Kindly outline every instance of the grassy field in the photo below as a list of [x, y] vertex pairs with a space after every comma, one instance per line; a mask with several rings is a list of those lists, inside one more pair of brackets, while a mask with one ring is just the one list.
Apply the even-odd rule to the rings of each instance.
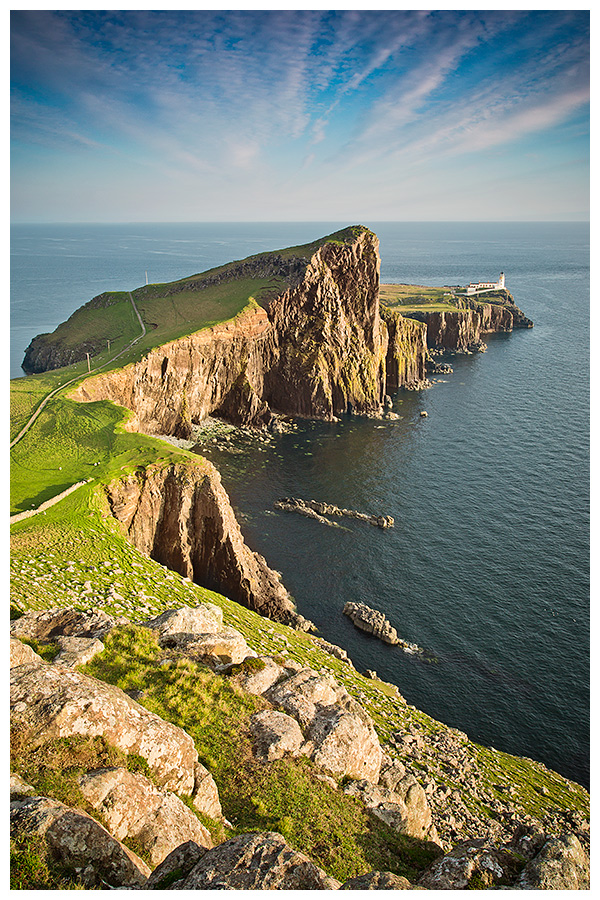
[[452, 291], [446, 287], [431, 287], [418, 285], [398, 284], [380, 284], [380, 302], [392, 309], [397, 309], [401, 312], [410, 312], [421, 311], [430, 312], [456, 310], [456, 304], [451, 301]]

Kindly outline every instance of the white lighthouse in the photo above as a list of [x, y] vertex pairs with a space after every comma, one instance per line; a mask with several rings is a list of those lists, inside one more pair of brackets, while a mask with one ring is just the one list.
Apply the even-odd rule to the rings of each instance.
[[505, 290], [505, 276], [503, 272], [500, 272], [499, 280], [495, 283], [489, 282], [472, 282], [467, 286], [466, 291], [467, 294], [471, 294], [483, 292], [487, 292], [491, 290]]
[[504, 272], [501, 272], [499, 278], [497, 285], [498, 289], [504, 289], [505, 287], [505, 277]]

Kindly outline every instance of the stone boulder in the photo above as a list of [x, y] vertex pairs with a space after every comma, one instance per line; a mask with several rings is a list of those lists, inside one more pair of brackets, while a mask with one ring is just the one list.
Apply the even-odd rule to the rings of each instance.
[[343, 613], [348, 616], [356, 627], [370, 634], [391, 645], [397, 645], [401, 642], [395, 629], [381, 612], [371, 608], [362, 603], [347, 602], [344, 606]]
[[148, 880], [144, 886], [144, 890], [151, 890], [178, 889], [185, 878], [206, 852], [205, 848], [192, 841], [188, 841], [173, 850], [152, 872]]
[[20, 666], [25, 664], [34, 665], [44, 665], [44, 660], [28, 645], [23, 643], [18, 639], [10, 637], [10, 668]]
[[344, 689], [340, 688], [332, 678], [320, 675], [310, 668], [305, 668], [274, 685], [265, 695], [272, 703], [295, 717], [303, 728], [307, 728], [317, 715], [317, 707], [328, 707], [337, 702], [345, 693]]
[[333, 706], [320, 710], [308, 729], [307, 738], [315, 747], [312, 758], [315, 763], [337, 776], [376, 782], [379, 775], [382, 753], [378, 738], [372, 722], [360, 704], [354, 702], [345, 707]]
[[217, 786], [212, 775], [199, 761], [195, 766], [195, 783], [192, 798], [194, 808], [213, 819], [220, 820], [224, 819]]
[[520, 890], [590, 890], [590, 868], [589, 857], [576, 836], [569, 834], [565, 834], [548, 840], [537, 855], [527, 863], [514, 887]]
[[255, 695], [262, 695], [276, 684], [279, 680], [283, 678], [285, 673], [285, 669], [268, 656], [257, 657], [251, 666], [241, 668], [240, 672], [235, 672], [233, 676], [237, 684], [245, 691]]
[[211, 603], [206, 602], [194, 607], [184, 606], [176, 610], [168, 610], [160, 615], [146, 622], [146, 626], [158, 632], [160, 636], [184, 634], [193, 635], [199, 635], [219, 632], [223, 627], [223, 616], [221, 608]]
[[509, 882], [514, 876], [514, 861], [510, 855], [479, 840], [456, 845], [450, 852], [436, 860], [425, 872], [419, 880], [419, 885], [431, 890], [453, 890], [488, 889], [492, 886]]
[[27, 732], [29, 741], [35, 746], [46, 741], [75, 734], [86, 736], [103, 735], [108, 742], [128, 753], [135, 752], [146, 760], [160, 786], [179, 793], [192, 794], [195, 784], [195, 768], [198, 758], [192, 739], [181, 729], [142, 707], [118, 688], [64, 667], [50, 664], [36, 665], [30, 664], [11, 669], [11, 724], [21, 727]]
[[381, 785], [376, 785], [364, 780], [351, 783], [344, 789], [346, 793], [360, 798], [372, 815], [384, 822], [399, 833], [425, 840], [437, 842], [438, 838], [425, 792], [412, 775], [406, 775], [397, 784], [397, 791], [392, 791]]
[[127, 620], [123, 618], [114, 618], [99, 610], [83, 611], [69, 607], [38, 611], [29, 611], [19, 618], [11, 622], [11, 636], [34, 639], [42, 643], [53, 642], [59, 635], [94, 638], [100, 639], [104, 637], [118, 624], [124, 624]]
[[395, 791], [398, 784], [406, 775], [406, 769], [403, 763], [396, 759], [393, 760], [389, 759], [382, 764], [379, 780], [379, 784], [391, 791]]
[[185, 878], [173, 887], [178, 890], [337, 890], [341, 884], [326, 874], [304, 855], [292, 849], [280, 834], [271, 832], [243, 834], [207, 851]]
[[373, 871], [350, 879], [341, 885], [340, 890], [412, 890], [417, 889], [405, 878], [389, 872]]
[[[224, 627], [220, 632], [197, 635], [187, 642], [178, 644], [185, 654], [198, 659], [214, 667], [242, 663], [251, 653], [245, 639], [241, 633], [232, 627]], [[173, 646], [174, 636], [159, 639], [162, 646]]]
[[120, 768], [106, 768], [92, 771], [79, 777], [78, 781], [84, 797], [101, 816], [111, 834], [119, 840], [133, 840], [145, 852], [153, 868], [161, 863], [170, 852], [187, 841], [193, 841], [207, 849], [213, 846], [210, 834], [190, 809], [172, 792], [155, 788], [145, 776]]
[[10, 778], [10, 796], [11, 800], [14, 798], [23, 796], [34, 795], [37, 793], [34, 787], [25, 782], [21, 777], [21, 776], [15, 773], [11, 773]]
[[287, 754], [298, 755], [304, 742], [303, 734], [296, 720], [284, 713], [273, 710], [263, 710], [252, 716], [250, 720], [250, 729], [254, 739], [254, 752], [256, 756], [264, 761], [271, 761], [281, 758]]
[[84, 665], [90, 661], [96, 655], [104, 650], [104, 644], [96, 638], [86, 637], [64, 636], [57, 636], [56, 641], [61, 651], [55, 656], [53, 663], [63, 665], [72, 668], [79, 665]]
[[52, 799], [38, 796], [11, 802], [11, 835], [42, 835], [49, 856], [80, 878], [87, 887], [118, 887], [143, 888], [151, 870], [138, 856], [122, 844], [89, 815]]

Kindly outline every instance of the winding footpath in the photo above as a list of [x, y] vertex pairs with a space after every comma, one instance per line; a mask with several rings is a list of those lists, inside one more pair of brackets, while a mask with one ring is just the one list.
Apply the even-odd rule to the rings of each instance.
[[[51, 399], [68, 386], [80, 380], [82, 376], [78, 375], [51, 391], [41, 402], [25, 425], [10, 444], [10, 450], [19, 442], [28, 431]], [[16, 514], [10, 517], [11, 524], [41, 512], [58, 502], [75, 490], [87, 483], [91, 479], [86, 479], [75, 484], [51, 498], [43, 502], [39, 507]], [[146, 335], [146, 327], [130, 291], [129, 296], [133, 308], [141, 327], [141, 333], [134, 339], [121, 351], [102, 365], [90, 370], [89, 374], [95, 373], [106, 367], [132, 348], [142, 338]]]

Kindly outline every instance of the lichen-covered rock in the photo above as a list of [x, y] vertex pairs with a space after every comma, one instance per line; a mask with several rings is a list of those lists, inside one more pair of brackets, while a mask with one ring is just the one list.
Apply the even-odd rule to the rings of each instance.
[[273, 704], [281, 708], [298, 719], [302, 727], [307, 727], [315, 717], [318, 706], [328, 707], [337, 702], [345, 692], [331, 677], [322, 676], [310, 668], [303, 668], [298, 672], [278, 682], [266, 695]]
[[514, 874], [514, 867], [509, 855], [490, 846], [479, 840], [458, 845], [450, 852], [436, 860], [426, 871], [419, 881], [419, 885], [431, 890], [465, 890], [471, 888], [487, 888], [507, 882]]
[[153, 867], [162, 862], [169, 853], [184, 842], [191, 840], [207, 849], [213, 846], [210, 834], [190, 809], [173, 792], [156, 789], [144, 775], [130, 772], [123, 768], [107, 768], [93, 771], [80, 776], [78, 780], [84, 797], [101, 816], [111, 834], [119, 840], [133, 840], [145, 851]]
[[195, 766], [195, 782], [192, 797], [194, 808], [213, 819], [219, 820], [223, 818], [222, 809], [217, 786], [212, 775], [205, 766], [198, 762]]
[[86, 664], [98, 654], [104, 650], [104, 644], [97, 638], [68, 636], [59, 636], [55, 639], [60, 649], [53, 661], [54, 663], [73, 668], [73, 667]]
[[43, 666], [44, 660], [28, 645], [23, 643], [18, 639], [10, 637], [10, 668], [16, 667], [25, 664], [34, 665], [38, 664]]
[[[240, 663], [250, 654], [250, 650], [243, 635], [233, 627], [225, 627], [217, 633], [196, 635], [188, 642], [178, 644], [187, 655], [200, 659], [214, 666]], [[170, 637], [166, 641], [170, 641], [174, 638]], [[165, 641], [161, 637], [161, 645]]]
[[117, 625], [127, 621], [122, 618], [114, 618], [100, 610], [93, 610], [83, 611], [69, 607], [38, 611], [29, 611], [11, 623], [11, 636], [34, 639], [42, 643], [54, 641], [58, 636], [70, 636], [102, 639]]
[[526, 864], [514, 887], [520, 890], [590, 890], [590, 871], [589, 858], [578, 839], [573, 834], [566, 834], [548, 840], [537, 855]]
[[332, 706], [318, 712], [307, 733], [307, 739], [313, 743], [315, 748], [312, 757], [315, 763], [337, 776], [376, 782], [379, 775], [382, 751], [372, 721], [357, 702], [352, 709]]
[[349, 879], [341, 885], [340, 890], [413, 890], [417, 889], [405, 878], [394, 874], [390, 872], [374, 871]]
[[406, 768], [400, 760], [395, 759], [393, 760], [390, 759], [382, 764], [379, 780], [379, 784], [391, 791], [395, 791], [397, 785], [406, 776]]
[[206, 602], [194, 607], [184, 606], [175, 610], [168, 610], [144, 624], [148, 627], [157, 631], [161, 637], [169, 635], [178, 635], [183, 634], [193, 636], [219, 632], [223, 627], [223, 614], [221, 608], [211, 603]]
[[421, 839], [437, 842], [437, 833], [432, 821], [432, 816], [425, 792], [412, 775], [405, 775], [397, 784], [397, 791], [393, 791], [380, 784], [376, 785], [364, 780], [352, 782], [345, 787], [345, 792], [353, 796], [358, 796], [374, 816], [400, 833]]
[[43, 837], [48, 854], [80, 878], [86, 886], [107, 887], [143, 887], [150, 872], [149, 867], [134, 853], [122, 844], [94, 819], [82, 811], [71, 808], [53, 799], [38, 796], [11, 802], [11, 833], [25, 835], [37, 834]]
[[274, 710], [263, 710], [253, 715], [250, 720], [250, 730], [254, 739], [254, 753], [258, 758], [268, 762], [281, 758], [287, 754], [297, 755], [304, 742], [304, 737], [296, 720], [290, 716]]
[[61, 666], [30, 664], [11, 669], [11, 724], [19, 725], [27, 731], [29, 741], [34, 746], [56, 738], [77, 735], [90, 736], [103, 735], [109, 743], [127, 752], [135, 752], [146, 759], [160, 786], [180, 793], [191, 794], [195, 783], [194, 771], [198, 756], [192, 739], [181, 729], [142, 707], [118, 688]]
[[235, 680], [243, 690], [255, 695], [261, 695], [273, 687], [274, 684], [284, 677], [285, 672], [284, 668], [277, 663], [271, 657], [263, 656], [257, 658], [256, 662], [250, 665], [241, 667], [240, 671], [234, 674]]
[[152, 872], [144, 886], [144, 890], [153, 890], [178, 889], [185, 878], [206, 852], [206, 848], [199, 845], [192, 841], [188, 841], [173, 850]]
[[25, 782], [21, 777], [21, 776], [15, 773], [11, 773], [10, 778], [10, 795], [11, 799], [22, 796], [34, 795], [37, 793], [34, 787]]
[[304, 855], [292, 849], [280, 834], [271, 832], [243, 834], [207, 851], [183, 881], [177, 883], [176, 890], [333, 890], [340, 888], [340, 883], [326, 874]]

